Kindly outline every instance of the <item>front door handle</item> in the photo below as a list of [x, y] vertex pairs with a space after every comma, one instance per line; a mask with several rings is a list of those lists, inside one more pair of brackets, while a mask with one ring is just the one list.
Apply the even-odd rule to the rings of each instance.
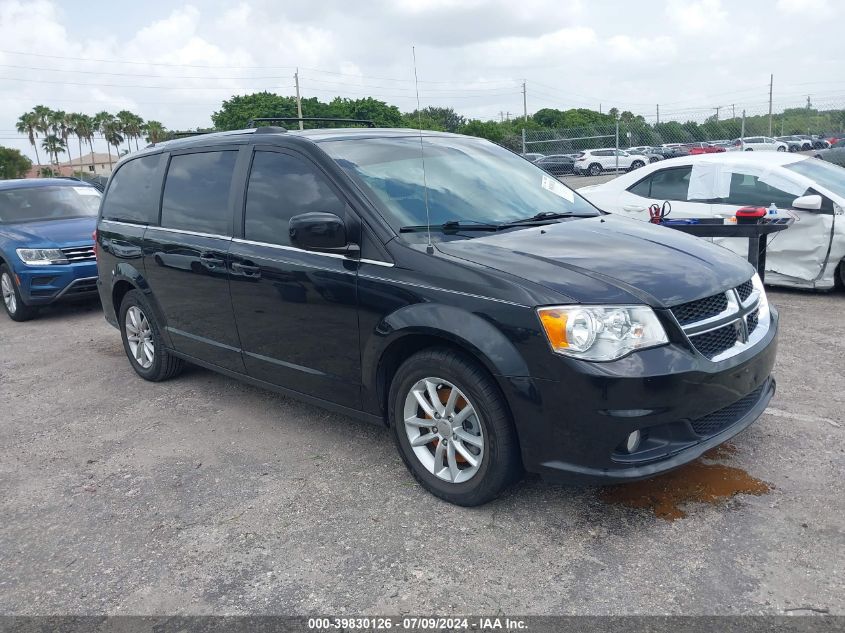
[[233, 271], [239, 272], [247, 276], [258, 276], [260, 273], [260, 267], [256, 265], [248, 263], [234, 262], [232, 266]]

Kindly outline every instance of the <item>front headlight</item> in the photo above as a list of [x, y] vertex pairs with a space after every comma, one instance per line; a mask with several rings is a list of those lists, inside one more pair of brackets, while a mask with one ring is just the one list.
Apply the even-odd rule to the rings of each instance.
[[60, 249], [16, 249], [16, 253], [23, 263], [34, 266], [56, 264], [66, 264], [68, 261]]
[[758, 274], [756, 272], [752, 278], [752, 285], [754, 290], [758, 292], [759, 296], [758, 303], [758, 323], [763, 324], [768, 324], [770, 319], [770, 312], [769, 305], [764, 285]]
[[552, 349], [557, 353], [591, 361], [605, 361], [617, 359], [633, 351], [669, 343], [664, 328], [650, 307], [644, 306], [555, 306], [538, 308], [537, 312]]

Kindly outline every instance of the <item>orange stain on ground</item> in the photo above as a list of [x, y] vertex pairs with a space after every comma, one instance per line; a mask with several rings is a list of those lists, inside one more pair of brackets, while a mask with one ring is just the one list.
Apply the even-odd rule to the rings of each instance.
[[730, 444], [724, 444], [707, 452], [699, 459], [672, 472], [642, 481], [605, 487], [599, 491], [599, 498], [607, 503], [618, 504], [633, 508], [650, 509], [658, 517], [671, 521], [687, 516], [682, 506], [692, 502], [716, 504], [739, 494], [764, 495], [772, 489], [766, 482], [753, 477], [741, 469], [720, 462], [736, 453], [736, 447]]

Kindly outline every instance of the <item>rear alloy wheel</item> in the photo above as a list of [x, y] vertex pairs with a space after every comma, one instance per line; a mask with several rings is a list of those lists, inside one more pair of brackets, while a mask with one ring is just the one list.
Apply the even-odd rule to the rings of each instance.
[[592, 163], [589, 167], [588, 171], [591, 176], [597, 176], [601, 174], [603, 169], [601, 165], [597, 163]]
[[475, 506], [493, 499], [522, 472], [516, 435], [506, 404], [495, 382], [485, 369], [460, 353], [447, 349], [430, 349], [416, 354], [402, 364], [392, 382], [389, 397], [389, 417], [400, 454], [411, 473], [429, 492], [449, 502], [464, 506]]
[[169, 353], [161, 343], [161, 330], [155, 320], [152, 309], [143, 293], [137, 290], [132, 290], [126, 294], [121, 304], [119, 322], [124, 348], [131, 365], [138, 375], [147, 380], [156, 382], [168, 379], [176, 375], [183, 368], [183, 361]]
[[4, 308], [11, 319], [17, 322], [23, 322], [32, 319], [37, 313], [37, 308], [26, 305], [22, 300], [13, 275], [5, 264], [0, 267], [0, 293], [2, 296]]

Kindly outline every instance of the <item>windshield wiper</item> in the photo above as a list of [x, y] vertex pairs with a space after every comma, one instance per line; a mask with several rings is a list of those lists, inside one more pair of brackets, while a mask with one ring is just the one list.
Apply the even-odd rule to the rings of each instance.
[[[430, 230], [435, 231], [441, 231], [445, 233], [452, 233], [460, 231], [496, 231], [500, 229], [502, 225], [493, 223], [469, 222], [463, 222], [451, 220], [439, 225], [431, 225]], [[418, 225], [414, 226], [404, 226], [399, 229], [401, 233], [420, 232], [427, 232], [429, 229], [429, 225]]]
[[528, 225], [551, 222], [566, 217], [579, 217], [580, 214], [578, 214], [571, 212], [551, 212], [547, 211], [538, 213], [530, 217], [506, 222], [499, 225], [500, 228], [507, 228], [515, 226]]

